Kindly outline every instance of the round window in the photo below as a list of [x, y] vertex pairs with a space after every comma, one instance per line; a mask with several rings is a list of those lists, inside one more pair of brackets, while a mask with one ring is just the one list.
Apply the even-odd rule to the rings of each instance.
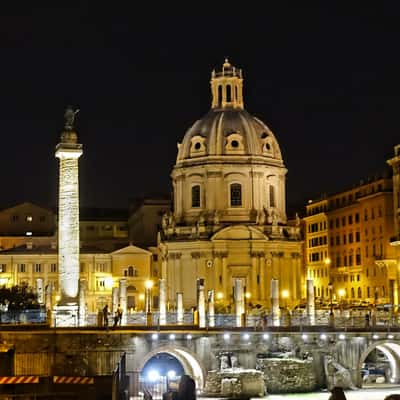
[[267, 143], [265, 144], [265, 148], [268, 152], [271, 148], [271, 147], [269, 143]]
[[231, 142], [231, 146], [234, 148], [238, 148], [239, 146], [239, 142], [236, 140], [232, 140]]
[[201, 147], [201, 143], [200, 142], [196, 142], [194, 146], [195, 150], [199, 150]]

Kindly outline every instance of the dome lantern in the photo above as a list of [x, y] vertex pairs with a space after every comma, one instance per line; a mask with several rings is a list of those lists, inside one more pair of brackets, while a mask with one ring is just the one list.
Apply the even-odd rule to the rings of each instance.
[[244, 108], [243, 99], [243, 83], [242, 70], [231, 65], [228, 59], [226, 58], [221, 71], [212, 70], [210, 85], [211, 83], [212, 101], [212, 109], [222, 109], [227, 108], [242, 109]]

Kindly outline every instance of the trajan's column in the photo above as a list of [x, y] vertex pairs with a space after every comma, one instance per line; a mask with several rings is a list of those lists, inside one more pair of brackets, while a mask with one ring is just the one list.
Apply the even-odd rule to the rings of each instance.
[[74, 326], [78, 325], [79, 317], [79, 274], [80, 270], [79, 255], [79, 196], [78, 173], [78, 159], [83, 154], [82, 145], [77, 142], [78, 138], [74, 128], [74, 120], [79, 110], [74, 111], [71, 107], [67, 107], [64, 115], [65, 119], [65, 124], [60, 143], [56, 147], [55, 157], [59, 158], [59, 193], [58, 216], [58, 256], [59, 278], [60, 299], [54, 310], [54, 323], [58, 326]]

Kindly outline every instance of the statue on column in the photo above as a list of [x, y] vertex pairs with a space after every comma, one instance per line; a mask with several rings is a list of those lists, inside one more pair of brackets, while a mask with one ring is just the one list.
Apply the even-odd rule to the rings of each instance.
[[67, 106], [66, 110], [64, 114], [65, 124], [65, 129], [68, 130], [73, 130], [74, 128], [74, 124], [75, 118], [78, 113], [80, 110], [78, 109], [74, 111], [72, 107], [73, 106]]

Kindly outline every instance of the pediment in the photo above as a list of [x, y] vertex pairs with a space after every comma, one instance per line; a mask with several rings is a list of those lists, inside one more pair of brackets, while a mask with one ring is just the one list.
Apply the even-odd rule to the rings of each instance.
[[261, 231], [254, 227], [246, 225], [233, 225], [235, 226], [230, 226], [222, 229], [214, 234], [214, 235], [211, 239], [212, 241], [217, 240], [268, 240], [268, 237], [264, 235]]

